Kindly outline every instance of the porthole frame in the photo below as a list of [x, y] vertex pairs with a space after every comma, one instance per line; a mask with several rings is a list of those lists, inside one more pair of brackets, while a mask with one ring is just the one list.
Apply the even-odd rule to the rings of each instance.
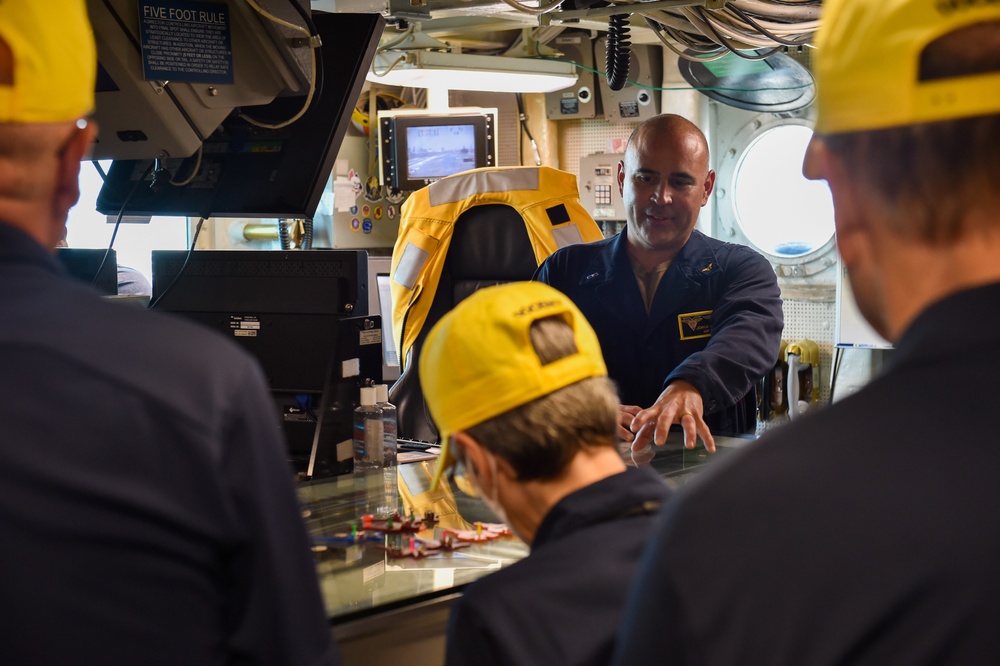
[[714, 195], [717, 220], [721, 238], [748, 245], [763, 254], [775, 267], [776, 273], [781, 277], [808, 277], [828, 269], [836, 264], [836, 237], [835, 232], [822, 244], [811, 251], [795, 256], [776, 254], [758, 246], [747, 236], [740, 224], [734, 194], [737, 174], [747, 152], [761, 136], [779, 127], [791, 125], [798, 125], [813, 129], [813, 123], [807, 115], [781, 116], [770, 114], [760, 114], [742, 126], [723, 147], [717, 165], [717, 178]]

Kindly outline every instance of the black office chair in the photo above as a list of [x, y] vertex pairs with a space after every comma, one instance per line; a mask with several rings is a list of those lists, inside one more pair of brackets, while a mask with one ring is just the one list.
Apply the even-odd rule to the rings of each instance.
[[438, 433], [424, 401], [419, 378], [418, 360], [424, 339], [431, 328], [443, 315], [478, 289], [507, 282], [530, 279], [538, 266], [523, 220], [516, 210], [504, 204], [485, 204], [468, 209], [458, 218], [435, 295], [425, 323], [410, 351], [410, 359], [405, 371], [391, 388], [389, 400], [397, 407], [398, 437], [431, 442], [438, 442]]
[[404, 372], [390, 390], [390, 401], [397, 406], [398, 437], [437, 443], [439, 436], [424, 401], [419, 378], [419, 355], [426, 334], [443, 315], [476, 290], [501, 283], [531, 279], [538, 265], [560, 246], [603, 239], [600, 228], [580, 202], [575, 175], [547, 166], [529, 167], [493, 167], [471, 170], [442, 179], [412, 193], [404, 206], [392, 264], [392, 288], [394, 333]]

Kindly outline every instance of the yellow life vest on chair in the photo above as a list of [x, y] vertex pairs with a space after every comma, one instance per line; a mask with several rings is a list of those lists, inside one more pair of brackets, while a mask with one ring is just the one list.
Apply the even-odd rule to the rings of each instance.
[[411, 194], [402, 207], [399, 232], [392, 256], [391, 271], [391, 291], [393, 307], [393, 328], [403, 371], [407, 367], [409, 352], [425, 322], [436, 292], [456, 221], [466, 209], [485, 204], [505, 204], [516, 210], [523, 218], [538, 266], [558, 248], [577, 243], [595, 241], [604, 238], [600, 228], [580, 202], [575, 174], [544, 166], [525, 167], [490, 167], [472, 170], [441, 179]]

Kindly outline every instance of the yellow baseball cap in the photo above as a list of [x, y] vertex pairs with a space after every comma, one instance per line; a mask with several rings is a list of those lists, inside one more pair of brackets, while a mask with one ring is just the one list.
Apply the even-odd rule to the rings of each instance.
[[93, 32], [87, 14], [85, 0], [0, 0], [0, 50], [6, 45], [12, 58], [13, 83], [0, 83], [0, 123], [40, 123], [74, 121], [93, 110], [97, 59]]
[[[428, 334], [420, 354], [419, 364], [421, 383], [426, 403], [440, 432], [441, 452], [431, 488], [435, 489], [443, 473], [456, 462], [450, 448], [451, 434], [466, 429], [584, 379], [607, 374], [597, 336], [578, 308], [561, 292], [542, 282], [515, 282], [478, 290], [441, 318]], [[543, 366], [534, 349], [528, 333], [533, 322], [551, 316], [561, 317], [573, 330], [578, 352]]]
[[1000, 4], [995, 0], [825, 0], [822, 15], [822, 24], [817, 36], [814, 70], [817, 86], [817, 133], [826, 134], [870, 130], [1000, 113], [1000, 71], [921, 81], [920, 61], [923, 50], [935, 40], [954, 31], [977, 23], [1000, 20]]

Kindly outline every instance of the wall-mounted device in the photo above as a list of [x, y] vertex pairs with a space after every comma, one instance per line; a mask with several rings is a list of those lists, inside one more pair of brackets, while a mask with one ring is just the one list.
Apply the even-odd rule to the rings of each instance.
[[[660, 114], [660, 94], [656, 89], [662, 85], [662, 63], [661, 50], [658, 46], [633, 44], [629, 47], [631, 52], [628, 82], [621, 90], [614, 91], [609, 87], [605, 76], [599, 77], [600, 98], [604, 116], [609, 122], [635, 122], [642, 121]], [[594, 56], [595, 62], [600, 63], [598, 69], [604, 69], [606, 56], [606, 36], [595, 41]]]
[[[115, 159], [97, 200], [97, 210], [110, 216], [118, 213], [151, 215], [313, 218], [338, 150], [350, 124], [351, 110], [360, 92], [385, 22], [379, 14], [317, 14], [312, 20], [323, 43], [316, 55], [323, 72], [323, 82], [304, 114], [286, 126], [267, 128], [252, 124], [244, 116], [279, 126], [303, 109], [303, 96], [282, 97], [264, 106], [244, 108], [230, 115], [205, 139], [200, 154], [156, 161], [169, 174], [159, 178], [152, 159]], [[141, 115], [141, 108], [129, 110], [134, 115]], [[108, 128], [101, 126], [102, 137]]]
[[786, 394], [789, 418], [793, 419], [799, 417], [819, 402], [819, 389], [820, 375], [819, 370], [820, 356], [818, 344], [811, 340], [804, 339], [786, 345], [784, 351], [784, 359], [787, 366]]
[[626, 220], [624, 204], [619, 189], [617, 177], [618, 164], [624, 155], [615, 153], [598, 153], [581, 157], [579, 171], [580, 201], [594, 219], [600, 222], [617, 222]]
[[181, 159], [192, 154], [234, 108], [267, 104], [280, 95], [305, 95], [312, 77], [308, 40], [300, 39], [310, 33], [302, 16], [310, 10], [308, 0], [261, 0], [261, 8], [284, 23], [271, 20], [244, 1], [183, 2], [167, 0], [88, 0], [87, 4], [96, 39], [99, 60], [95, 115], [100, 134], [93, 150], [94, 158], [137, 159], [169, 156]]
[[378, 137], [380, 152], [380, 179], [383, 185], [403, 191], [417, 190], [444, 177], [476, 168], [496, 166], [496, 109], [453, 109], [448, 113], [429, 113], [425, 111], [391, 110], [378, 113]]
[[778, 360], [772, 370], [768, 372], [763, 381], [763, 397], [759, 405], [759, 415], [762, 422], [787, 415], [788, 420], [800, 417], [819, 403], [821, 374], [820, 369], [820, 350], [817, 342], [807, 339], [794, 342], [781, 341]]
[[577, 70], [578, 79], [576, 84], [561, 90], [545, 93], [547, 119], [558, 120], [584, 118], [594, 118], [599, 112], [600, 105], [595, 83], [593, 45], [589, 31], [581, 30], [566, 30], [548, 44], [563, 54], [561, 59], [581, 65]]

